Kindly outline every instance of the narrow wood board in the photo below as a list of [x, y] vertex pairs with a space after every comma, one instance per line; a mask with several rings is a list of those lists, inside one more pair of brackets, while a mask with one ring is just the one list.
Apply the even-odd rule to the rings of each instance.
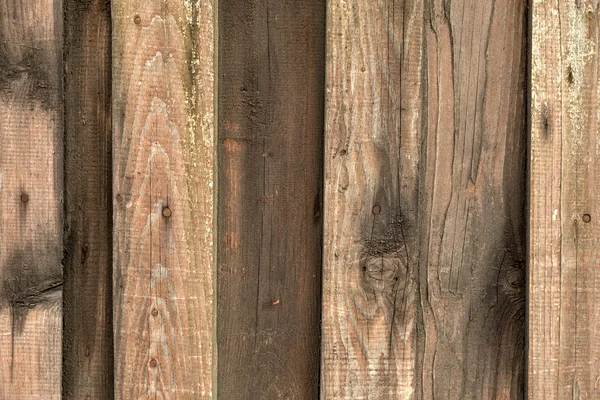
[[211, 0], [170, 0], [158, 2], [147, 0], [115, 0], [112, 5], [113, 35], [113, 99], [114, 287], [115, 399], [164, 398], [199, 399], [213, 397], [214, 314], [213, 310], [214, 280], [214, 198], [215, 32], [215, 3]]
[[528, 399], [600, 399], [600, 283], [596, 275], [600, 265], [600, 148], [598, 99], [600, 95], [598, 46], [599, 40], [599, 10], [597, 1], [577, 0], [535, 0], [532, 5], [531, 74], [531, 137], [529, 231], [530, 243], [529, 266], [529, 312]]
[[62, 281], [62, 147], [62, 2], [58, 0], [40, 0], [21, 2], [0, 0], [0, 205], [0, 319], [0, 399], [61, 399]]
[[65, 31], [64, 57], [65, 67], [65, 206], [64, 281], [63, 392], [65, 399], [113, 399], [112, 258], [112, 223], [111, 96], [111, 45], [110, 3], [105, 0], [66, 0], [64, 5]]
[[524, 215], [525, 185], [525, 116], [526, 26], [525, 1], [516, 0], [431, 2], [381, 0], [372, 2], [335, 0], [328, 3], [326, 91], [325, 198], [322, 385], [322, 399], [522, 399], [524, 387], [525, 243]]
[[321, 206], [323, 174], [322, 164], [323, 140], [325, 5], [323, 0], [298, 1], [284, 0], [231, 0], [221, 2], [219, 13], [220, 23], [219, 152], [218, 331], [219, 364], [218, 371], [219, 396], [224, 399], [316, 399], [319, 391], [319, 353], [322, 225]]

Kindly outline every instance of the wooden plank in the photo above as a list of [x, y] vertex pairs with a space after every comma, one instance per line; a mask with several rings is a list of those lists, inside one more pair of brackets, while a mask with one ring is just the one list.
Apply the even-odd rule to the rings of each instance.
[[211, 0], [168, 0], [159, 2], [143, 0], [115, 0], [113, 4], [113, 99], [114, 285], [115, 399], [170, 398], [196, 399], [213, 397], [213, 346], [214, 240], [214, 139], [215, 69], [214, 54], [215, 32], [215, 3]]
[[526, 1], [515, 0], [431, 2], [381, 0], [374, 2], [334, 0], [328, 3], [326, 106], [322, 392], [323, 399], [433, 399], [522, 399], [524, 386], [524, 259], [525, 114], [524, 109]]
[[219, 360], [218, 374], [219, 396], [224, 399], [314, 399], [318, 397], [322, 218], [321, 213], [322, 180], [325, 1], [257, 0], [230, 0], [221, 2], [220, 10], [219, 149], [218, 334]]
[[40, 0], [21, 2], [0, 0], [0, 203], [0, 355], [0, 399], [61, 399], [62, 283], [62, 128], [62, 2], [58, 0]]
[[64, 52], [65, 72], [65, 228], [64, 258], [65, 266], [64, 281], [63, 394], [66, 399], [111, 399], [113, 395], [112, 290], [112, 206], [111, 113], [111, 46], [110, 6], [106, 0], [66, 0], [65, 5], [65, 48]]
[[532, 3], [531, 118], [530, 198], [529, 315], [528, 394], [530, 399], [600, 399], [600, 283], [596, 278], [600, 262], [600, 181], [600, 136], [598, 132], [599, 111], [598, 100], [600, 94], [598, 49], [599, 35], [598, 2], [585, 0], [537, 0]]
[[329, 1], [327, 27], [325, 182], [322, 390], [322, 399], [410, 399], [415, 392], [415, 319], [418, 305], [417, 252], [418, 236], [415, 231], [418, 214], [418, 171], [421, 118], [421, 100], [423, 64], [423, 6], [415, 2], [398, 2], [388, 1], [364, 2], [355, 1]]

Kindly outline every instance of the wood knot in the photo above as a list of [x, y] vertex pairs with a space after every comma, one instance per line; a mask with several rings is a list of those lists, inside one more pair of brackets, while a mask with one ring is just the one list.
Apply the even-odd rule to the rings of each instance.
[[401, 264], [400, 259], [392, 257], [369, 257], [365, 258], [362, 264], [362, 277], [363, 285], [375, 293], [383, 294], [384, 293], [391, 293], [399, 278], [404, 278], [405, 270], [400, 268]]
[[525, 287], [525, 274], [523, 268], [517, 266], [513, 266], [506, 272], [505, 281], [505, 287], [509, 290], [513, 291], [520, 290]]
[[572, 67], [569, 65], [567, 68], [567, 81], [569, 85], [572, 85], [574, 82], [574, 76]]

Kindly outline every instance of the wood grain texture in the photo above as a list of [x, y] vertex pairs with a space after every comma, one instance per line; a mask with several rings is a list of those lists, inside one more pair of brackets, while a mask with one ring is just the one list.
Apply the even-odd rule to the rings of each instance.
[[417, 2], [393, 2], [331, 1], [328, 5], [326, 92], [325, 204], [323, 316], [322, 399], [409, 399], [415, 391], [415, 325], [418, 290], [416, 247], [418, 237], [407, 228], [415, 225], [418, 214], [417, 171], [421, 123], [421, 112], [423, 33], [423, 7]]
[[525, 108], [526, 32], [525, 1], [499, 0], [484, 2], [462, 0], [421, 2], [384, 0], [369, 2], [339, 0], [328, 3], [326, 106], [322, 399], [518, 399], [524, 396], [524, 289], [525, 233], [524, 229], [525, 145]]
[[0, 0], [0, 183], [0, 293], [0, 399], [22, 400], [29, 399], [61, 399], [62, 283], [62, 139], [62, 2], [58, 0], [40, 0], [21, 2]]
[[421, 229], [422, 246], [421, 271], [421, 301], [423, 309], [423, 370], [419, 388], [424, 398], [472, 399], [524, 399], [525, 355], [525, 261], [526, 113], [525, 92], [527, 28], [526, 0], [496, 0], [491, 2], [453, 1], [448, 5], [436, 0], [431, 10], [427, 28], [427, 134], [422, 165], [425, 179], [421, 188], [423, 225]]
[[120, 399], [197, 399], [213, 397], [213, 292], [214, 193], [215, 33], [215, 3], [211, 0], [164, 0], [118, 0], [113, 2], [113, 96], [114, 282], [115, 384], [115, 398]]
[[321, 216], [323, 131], [325, 11], [324, 1], [258, 0], [227, 0], [220, 3], [219, 155], [218, 326], [219, 367], [218, 372], [219, 397], [225, 399], [313, 399], [318, 398], [322, 220]]
[[111, 45], [110, 4], [105, 0], [66, 0], [64, 5], [65, 31], [64, 60], [65, 68], [65, 230], [64, 257], [65, 267], [63, 360], [63, 393], [65, 399], [113, 399], [112, 258], [112, 201], [111, 118]]
[[600, 227], [600, 137], [598, 133], [599, 110], [598, 99], [600, 95], [598, 50], [599, 36], [598, 2], [582, 0], [565, 1], [537, 0], [532, 3], [531, 114], [530, 204], [529, 311], [528, 398], [533, 399], [600, 399], [600, 284], [596, 278], [600, 265], [599, 251]]

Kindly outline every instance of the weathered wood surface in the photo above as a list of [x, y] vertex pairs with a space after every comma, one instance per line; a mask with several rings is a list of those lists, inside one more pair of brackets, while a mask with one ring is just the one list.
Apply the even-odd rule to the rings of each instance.
[[218, 373], [219, 397], [225, 399], [316, 399], [319, 391], [319, 351], [321, 272], [323, 111], [325, 16], [325, 1], [224, 0], [220, 2], [219, 173], [218, 349], [219, 353]]
[[215, 6], [212, 0], [170, 0], [158, 2], [147, 0], [116, 0], [112, 3], [113, 31], [113, 91], [114, 293], [115, 395], [116, 399], [161, 398], [201, 399], [213, 397], [213, 355], [214, 231], [214, 144], [215, 64], [214, 60], [215, 26]]
[[61, 399], [62, 285], [62, 136], [62, 1], [40, 0], [19, 2], [0, 0], [0, 205], [0, 319], [0, 398], [14, 400], [37, 399]]
[[598, 133], [599, 109], [598, 2], [585, 0], [535, 0], [532, 5], [531, 114], [530, 204], [529, 313], [528, 395], [530, 399], [600, 399], [600, 284], [596, 277], [599, 266], [600, 208], [600, 137]]
[[110, 3], [105, 0], [66, 0], [64, 5], [65, 31], [64, 59], [65, 65], [65, 226], [64, 261], [65, 265], [64, 280], [63, 392], [65, 399], [111, 399], [113, 395], [112, 292], [112, 181], [110, 96], [111, 90], [111, 46]]
[[524, 380], [524, 272], [525, 250], [524, 211], [526, 23], [524, 0], [400, 2], [382, 0], [375, 2], [333, 0], [328, 5], [326, 107], [322, 393], [323, 399], [395, 399], [399, 398], [446, 399], [522, 399]]

